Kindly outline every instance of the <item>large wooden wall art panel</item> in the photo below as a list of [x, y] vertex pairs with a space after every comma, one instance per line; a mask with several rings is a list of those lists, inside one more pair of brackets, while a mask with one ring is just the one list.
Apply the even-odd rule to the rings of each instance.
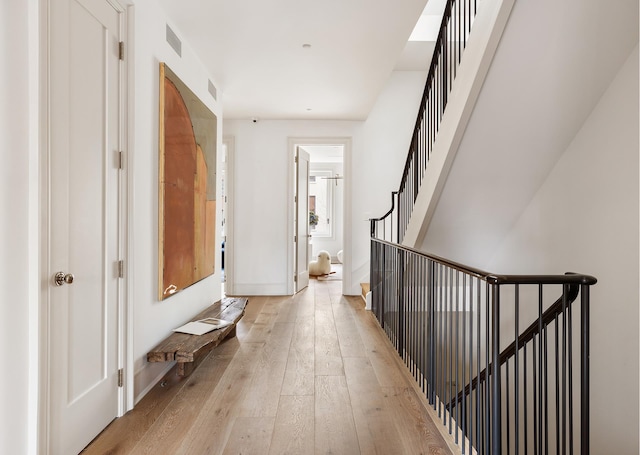
[[165, 64], [160, 64], [159, 193], [159, 299], [164, 299], [215, 272], [215, 228], [217, 118]]

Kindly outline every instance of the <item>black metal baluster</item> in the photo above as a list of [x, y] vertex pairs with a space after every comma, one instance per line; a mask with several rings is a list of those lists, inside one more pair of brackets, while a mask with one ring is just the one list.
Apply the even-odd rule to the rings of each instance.
[[501, 416], [501, 381], [500, 358], [500, 285], [492, 285], [492, 316], [491, 320], [492, 360], [493, 365], [492, 372], [491, 402], [492, 416], [490, 423], [492, 427], [491, 436], [491, 441], [492, 453], [497, 454], [502, 452], [502, 440], [501, 433], [502, 429]]
[[590, 450], [589, 432], [590, 428], [590, 418], [589, 414], [590, 410], [589, 393], [590, 386], [589, 375], [590, 360], [589, 359], [590, 352], [589, 339], [590, 321], [589, 294], [590, 290], [589, 286], [583, 284], [580, 289], [581, 297], [581, 404], [580, 408], [581, 416], [581, 455], [588, 455]]
[[[448, 282], [449, 294], [449, 298], [447, 310], [449, 331], [449, 339], [448, 350], [449, 354], [448, 395], [447, 403], [451, 402], [453, 398], [453, 357], [453, 315], [452, 306], [453, 302], [452, 298], [453, 286], [453, 269], [449, 268], [449, 278]], [[449, 434], [452, 434], [452, 409], [449, 407]]]
[[[519, 341], [520, 336], [519, 321], [519, 295], [520, 291], [519, 284], [515, 284], [514, 290], [515, 294], [515, 301], [514, 303], [515, 307], [514, 311], [515, 325], [514, 331], [515, 337], [514, 369], [515, 385], [514, 405], [515, 413], [515, 453], [519, 454], [519, 437], [520, 433], [519, 418], [520, 413], [519, 408], [519, 352], [520, 348]], [[525, 373], [524, 381], [526, 381], [526, 375]]]
[[[506, 390], [505, 394], [506, 406], [506, 451], [507, 455], [510, 455], [510, 395], [509, 366], [509, 360], [507, 359], [504, 364], [505, 368], [505, 386]], [[501, 412], [501, 410], [496, 410], [496, 412]]]
[[[540, 455], [540, 452], [538, 450], [539, 445], [538, 438], [538, 414], [539, 416], [538, 409], [539, 409], [537, 400], [539, 393], [537, 381], [537, 371], [536, 364], [537, 360], [536, 353], [536, 338], [534, 337], [532, 341], [533, 344], [532, 349], [532, 359], [533, 381], [533, 401], [532, 399], [534, 413], [533, 418], [533, 435], [534, 451], [534, 455]], [[539, 334], [538, 337], [539, 340]]]
[[542, 405], [543, 395], [543, 358], [542, 360], [543, 352], [543, 323], [542, 319], [543, 311], [543, 291], [541, 283], [539, 286], [538, 300], [539, 312], [538, 316], [539, 326], [539, 360], [538, 358], [539, 365], [538, 369], [539, 375], [539, 387], [540, 387], [538, 395], [539, 404], [538, 409], [539, 410], [538, 417], [538, 444], [540, 449], [540, 453], [542, 453], [543, 441], [542, 442], [543, 430], [543, 424], [542, 420], [543, 416], [543, 409]]
[[566, 455], [566, 449], [567, 447], [566, 442], [567, 438], [566, 421], [567, 375], [567, 338], [566, 340], [567, 332], [567, 301], [569, 289], [567, 285], [563, 285], [562, 308], [562, 372], [562, 423], [561, 427], [562, 447], [562, 454]]
[[[469, 397], [467, 413], [469, 417], [468, 429], [469, 453], [472, 453], [474, 428], [474, 414], [475, 414], [473, 405], [474, 399], [474, 392], [472, 387], [473, 367], [474, 367], [473, 358], [474, 353], [473, 348], [473, 316], [474, 312], [473, 289], [474, 281], [473, 277], [469, 276], [469, 295], [468, 299], [469, 317], [469, 338], [468, 342], [469, 354], [469, 371], [468, 375], [469, 387]], [[463, 288], [465, 293], [465, 303], [466, 301], [467, 287], [466, 282], [466, 274]], [[463, 373], [464, 381], [465, 383], [467, 379]], [[477, 398], [476, 400], [476, 409], [477, 407]]]
[[[523, 412], [524, 422], [524, 455], [528, 455], [528, 434], [529, 430], [528, 423], [528, 400], [527, 381], [528, 377], [527, 372], [527, 347], [526, 343], [523, 347], [523, 379], [524, 407]], [[519, 447], [517, 442], [516, 445], [518, 448], [518, 454], [519, 452]]]
[[415, 370], [412, 364], [413, 360], [413, 296], [412, 292], [413, 276], [414, 271], [413, 266], [413, 256], [411, 253], [407, 253], [407, 260], [406, 258], [408, 272], [407, 275], [407, 281], [403, 286], [406, 293], [407, 310], [405, 314], [407, 330], [406, 329], [405, 359], [406, 357], [405, 363], [409, 371], [415, 380]]
[[546, 327], [544, 327], [542, 340], [543, 344], [544, 372], [544, 376], [541, 375], [541, 380], [544, 380], [544, 385], [543, 389], [544, 395], [543, 403], [544, 407], [544, 445], [545, 455], [548, 455], [549, 451], [549, 431], [548, 426], [549, 422], [548, 413], [548, 358], [547, 354], [548, 350], [548, 331]]
[[560, 389], [559, 352], [559, 316], [556, 316], [554, 320], [555, 330], [554, 344], [555, 352], [555, 375], [555, 421], [556, 449], [555, 453], [560, 454]]
[[455, 386], [454, 388], [456, 396], [455, 407], [456, 412], [455, 423], [456, 421], [455, 430], [455, 443], [459, 444], [460, 416], [460, 406], [461, 404], [458, 399], [459, 397], [460, 383], [459, 374], [460, 352], [460, 336], [459, 332], [460, 328], [459, 293], [459, 271], [457, 269], [455, 275], [455, 290], [456, 288], [455, 297], [455, 341]]
[[428, 362], [427, 355], [428, 349], [427, 326], [427, 313], [428, 309], [427, 294], [427, 286], [429, 285], [427, 267], [428, 260], [424, 259], [421, 262], [421, 276], [425, 280], [422, 284], [420, 292], [421, 296], [421, 328], [422, 350], [421, 356], [422, 360], [422, 379], [421, 384], [423, 393], [426, 397], [427, 391], [427, 384]]
[[415, 288], [416, 279], [415, 256], [412, 252], [408, 253], [410, 272], [410, 278], [406, 285], [408, 296], [409, 307], [408, 318], [409, 330], [408, 335], [409, 339], [407, 344], [409, 347], [408, 357], [410, 358], [411, 371], [414, 378], [417, 382], [417, 369], [415, 353], [416, 349], [415, 343], [416, 339], [415, 334], [416, 328], [415, 313], [416, 315], [415, 307], [416, 303]]
[[429, 322], [429, 376], [429, 401], [435, 408], [434, 393], [433, 395], [434, 385], [434, 331], [435, 327], [434, 320], [434, 294], [435, 284], [433, 279], [434, 277], [434, 268], [433, 261], [429, 260], [428, 264], [429, 268], [428, 277], [429, 275], [430, 285], [428, 289]]
[[462, 0], [463, 2], [463, 23], [464, 27], [463, 40], [463, 49], [466, 48], [467, 28], [466, 24], [467, 20], [467, 5], [466, 1]]
[[[466, 290], [467, 274], [462, 274], [462, 290], [463, 288], [462, 302], [463, 311], [462, 324], [462, 378], [460, 390], [463, 390], [461, 407], [462, 419], [462, 453], [465, 454], [465, 446], [466, 440], [469, 440], [469, 453], [471, 453], [471, 441], [467, 434], [471, 428], [471, 423], [466, 424], [472, 420], [471, 411], [471, 404], [469, 404], [469, 409], [467, 409], [467, 396], [465, 392], [467, 380], [466, 369], [467, 360], [466, 355], [466, 317], [465, 312], [467, 307]], [[469, 391], [469, 403], [471, 403], [471, 388]], [[469, 379], [469, 386], [471, 386], [471, 382]], [[470, 359], [471, 357], [471, 349], [470, 352]], [[469, 419], [466, 418], [468, 414]], [[470, 366], [470, 372], [472, 367]]]
[[443, 356], [442, 352], [443, 346], [443, 312], [442, 308], [443, 300], [443, 265], [438, 265], [438, 288], [437, 292], [438, 298], [437, 297], [438, 305], [438, 330], [437, 339], [438, 343], [437, 350], [438, 361], [437, 365], [438, 373], [437, 385], [438, 405], [438, 417], [443, 418], [442, 410], [443, 382]]
[[477, 317], [476, 315], [477, 334], [476, 347], [477, 355], [476, 360], [477, 376], [476, 409], [476, 447], [479, 452], [485, 453], [482, 444], [481, 437], [483, 433], [481, 427], [482, 421], [481, 417], [482, 413], [482, 404], [480, 398], [482, 389], [480, 384], [481, 362], [481, 284], [479, 279], [476, 279], [477, 285], [477, 292], [476, 296], [477, 302]]
[[491, 376], [492, 371], [490, 371], [490, 354], [491, 348], [490, 337], [491, 305], [492, 300], [490, 294], [490, 288], [487, 284], [485, 292], [486, 294], [486, 299], [485, 303], [486, 307], [485, 332], [485, 364], [486, 378], [484, 386], [485, 412], [484, 445], [484, 452], [487, 453], [491, 444], [490, 438], [491, 434], [491, 403], [490, 388], [492, 379]]
[[574, 451], [574, 420], [573, 403], [574, 399], [573, 388], [573, 337], [572, 306], [569, 306], [567, 310], [568, 324], [568, 351], [569, 359], [568, 357], [569, 383], [569, 451], [570, 455], [573, 455]]

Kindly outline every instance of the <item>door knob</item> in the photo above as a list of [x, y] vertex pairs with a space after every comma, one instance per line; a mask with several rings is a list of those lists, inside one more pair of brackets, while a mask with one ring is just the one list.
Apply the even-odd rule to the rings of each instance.
[[54, 276], [54, 282], [57, 286], [61, 286], [66, 283], [68, 284], [72, 284], [74, 279], [74, 275], [72, 274], [66, 274], [63, 272], [57, 272]]

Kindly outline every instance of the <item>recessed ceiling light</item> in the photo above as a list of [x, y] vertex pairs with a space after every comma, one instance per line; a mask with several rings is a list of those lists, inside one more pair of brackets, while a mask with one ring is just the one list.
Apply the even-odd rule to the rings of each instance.
[[311, 44], [306, 43], [302, 45], [303, 48], [307, 49], [311, 47]]
[[312, 111], [312, 109], [310, 108], [306, 108], [307, 111]]

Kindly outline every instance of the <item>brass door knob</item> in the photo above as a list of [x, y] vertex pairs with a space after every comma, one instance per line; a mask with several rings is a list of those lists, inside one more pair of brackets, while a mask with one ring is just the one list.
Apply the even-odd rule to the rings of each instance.
[[61, 286], [66, 283], [68, 284], [72, 284], [74, 280], [74, 275], [72, 274], [66, 274], [63, 272], [57, 272], [54, 276], [54, 282], [56, 286]]

